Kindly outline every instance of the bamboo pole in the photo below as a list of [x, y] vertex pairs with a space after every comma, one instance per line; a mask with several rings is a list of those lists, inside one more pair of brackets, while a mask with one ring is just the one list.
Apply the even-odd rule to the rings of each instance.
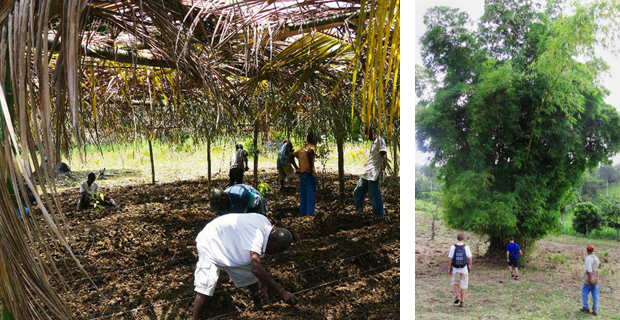
[[257, 142], [258, 144], [259, 123], [260, 122], [256, 121], [254, 127], [254, 132], [253, 143], [254, 151], [253, 149], [254, 155], [254, 164], [253, 173], [254, 171], [253, 186], [256, 188], [258, 185], [258, 155], [259, 157], [258, 147]]

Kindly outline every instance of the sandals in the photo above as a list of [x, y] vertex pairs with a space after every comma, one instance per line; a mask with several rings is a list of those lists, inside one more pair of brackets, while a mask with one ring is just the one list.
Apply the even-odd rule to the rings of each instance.
[[455, 304], [459, 303], [460, 300], [458, 294], [455, 298], [454, 303]]
[[459, 307], [462, 308], [464, 307], [464, 301], [461, 301]]
[[516, 276], [515, 275], [514, 280], [518, 280], [518, 276]]

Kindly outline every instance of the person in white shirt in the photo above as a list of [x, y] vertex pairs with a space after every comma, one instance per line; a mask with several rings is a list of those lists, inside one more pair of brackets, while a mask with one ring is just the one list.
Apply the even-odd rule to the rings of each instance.
[[593, 254], [594, 248], [591, 244], [586, 247], [587, 254], [584, 267], [585, 269], [584, 275], [584, 279], [581, 290], [583, 307], [579, 310], [586, 312], [589, 312], [588, 301], [588, 296], [591, 291], [592, 296], [593, 304], [592, 314], [596, 316], [599, 310], [598, 307], [599, 287], [598, 280], [598, 268], [600, 263], [598, 258]]
[[267, 272], [261, 264], [261, 257], [265, 254], [271, 255], [287, 251], [292, 241], [292, 236], [288, 230], [280, 228], [274, 228], [264, 215], [253, 213], [237, 214], [231, 213], [219, 217], [208, 223], [196, 238], [199, 260], [196, 267], [194, 284], [196, 294], [193, 312], [193, 320], [199, 319], [208, 296], [212, 296], [219, 276], [220, 268], [224, 268], [236, 287], [249, 287], [253, 297], [255, 308], [260, 308], [262, 304], [262, 299], [265, 295], [267, 286], [276, 291], [283, 301], [291, 305], [295, 304], [297, 300], [295, 296], [277, 283]]
[[229, 186], [232, 186], [236, 184], [243, 184], [244, 172], [249, 170], [248, 163], [248, 152], [243, 149], [243, 145], [240, 143], [235, 144], [235, 150], [232, 155], [230, 161], [229, 182]]
[[371, 126], [368, 131], [368, 139], [373, 141], [370, 149], [370, 153], [365, 172], [361, 177], [354, 191], [354, 196], [356, 211], [359, 212], [363, 211], [365, 197], [368, 192], [369, 194], [374, 214], [384, 219], [384, 204], [379, 184], [380, 176], [386, 165], [386, 159], [387, 151], [386, 144], [383, 138], [375, 134], [373, 126]]
[[[472, 254], [470, 248], [463, 243], [465, 236], [462, 232], [457, 235], [457, 244], [451, 246], [449, 253], [449, 264], [448, 273], [451, 277], [451, 285], [453, 285], [456, 296], [454, 302], [456, 304], [460, 302], [460, 307], [464, 306], [465, 291], [468, 287], [468, 275], [471, 270], [472, 260]], [[460, 300], [459, 297], [459, 287], [460, 289]]]
[[[94, 173], [90, 172], [86, 181], [84, 181], [80, 184], [79, 195], [76, 205], [76, 211], [79, 211], [90, 206], [91, 202], [96, 199], [100, 199], [100, 193], [99, 188], [97, 183], [95, 183], [96, 177]], [[116, 202], [111, 197], [104, 196], [102, 200], [102, 204], [117, 206]]]

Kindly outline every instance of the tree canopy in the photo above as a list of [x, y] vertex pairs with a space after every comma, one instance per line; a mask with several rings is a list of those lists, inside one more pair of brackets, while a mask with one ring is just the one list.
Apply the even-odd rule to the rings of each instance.
[[617, 25], [618, 5], [600, 1], [572, 7], [569, 14], [563, 13], [555, 6], [542, 7], [532, 1], [485, 1], [485, 12], [475, 30], [471, 28], [471, 21], [466, 13], [447, 7], [433, 7], [424, 15], [427, 31], [420, 40], [424, 66], [416, 74], [426, 75], [420, 84], [416, 81], [416, 93], [424, 92], [420, 88], [432, 84], [428, 77], [434, 77], [437, 83], [430, 98], [423, 99], [416, 107], [416, 140], [421, 151], [432, 153], [432, 162], [440, 167], [440, 177], [443, 181], [444, 218], [450, 226], [490, 236], [491, 251], [501, 249], [509, 236], [514, 235], [519, 241], [540, 239], [558, 226], [560, 208], [572, 195], [572, 190], [580, 184], [584, 170], [596, 168], [620, 150], [620, 117], [615, 109], [603, 101], [608, 92], [598, 81], [607, 66], [594, 52], [595, 45], [611, 46], [606, 37]]

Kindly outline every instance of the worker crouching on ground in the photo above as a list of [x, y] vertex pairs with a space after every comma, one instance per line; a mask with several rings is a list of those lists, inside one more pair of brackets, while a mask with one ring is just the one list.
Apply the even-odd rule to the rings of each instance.
[[255, 213], [266, 214], [267, 210], [266, 202], [258, 190], [248, 185], [238, 184], [224, 190], [217, 188], [213, 189], [209, 194], [210, 208], [219, 216], [220, 216], [230, 213]]
[[280, 228], [274, 228], [266, 217], [259, 214], [252, 213], [248, 214], [230, 214], [216, 218], [205, 226], [196, 239], [199, 260], [195, 272], [195, 290], [196, 294], [192, 319], [197, 320], [201, 316], [207, 297], [213, 295], [219, 276], [220, 268], [224, 268], [236, 287], [249, 287], [253, 300], [255, 308], [260, 308], [268, 287], [277, 292], [284, 302], [293, 305], [297, 302], [296, 297], [277, 283], [267, 272], [261, 264], [261, 257], [265, 254], [272, 255], [286, 251], [291, 246], [292, 236], [288, 230]]
[[92, 171], [88, 176], [87, 180], [82, 182], [80, 185], [79, 196], [77, 200], [76, 206], [76, 210], [79, 211], [86, 208], [91, 207], [91, 203], [94, 201], [102, 201], [103, 205], [117, 206], [116, 202], [112, 198], [105, 196], [101, 199], [101, 198], [98, 185], [95, 181], [96, 177]]

